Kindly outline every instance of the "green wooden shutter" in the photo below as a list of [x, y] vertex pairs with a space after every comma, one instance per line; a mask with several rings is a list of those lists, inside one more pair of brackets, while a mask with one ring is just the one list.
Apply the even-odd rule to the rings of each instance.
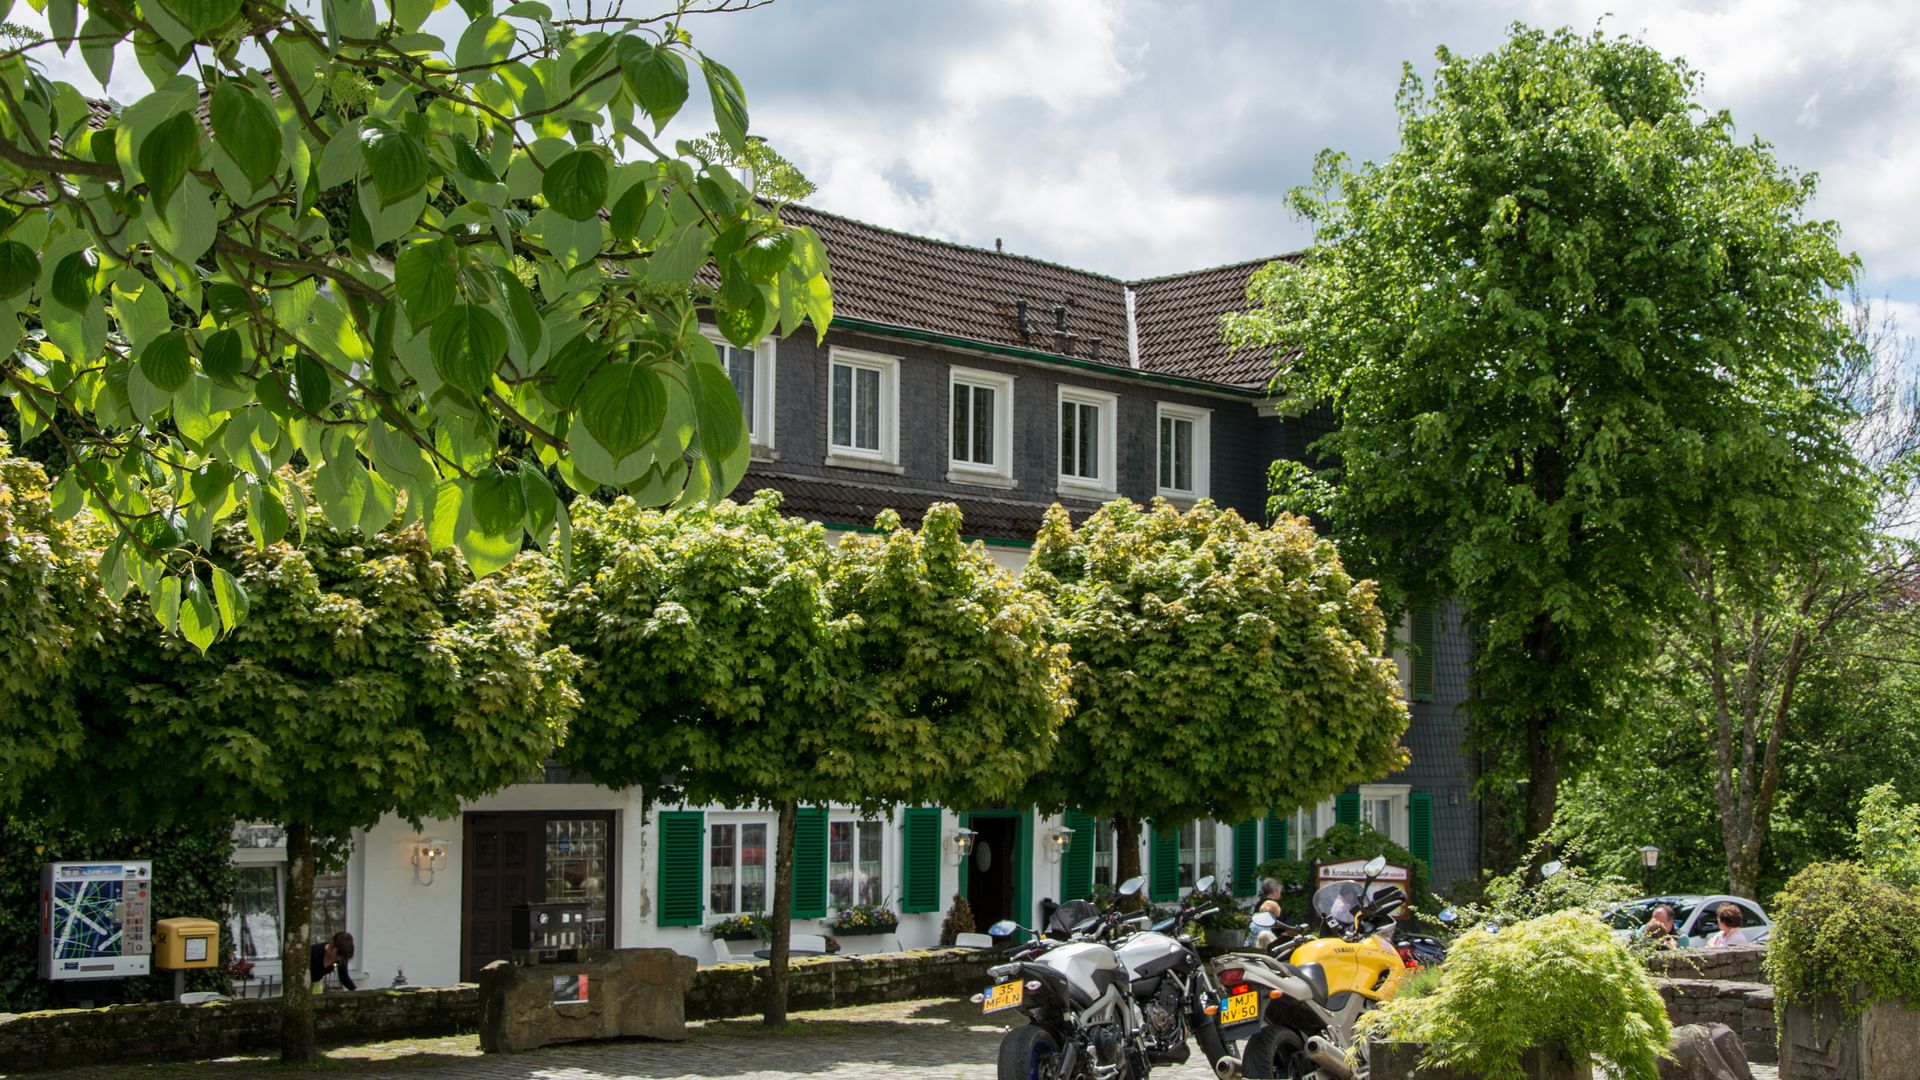
[[1179, 899], [1179, 855], [1177, 830], [1163, 830], [1152, 828], [1149, 845], [1149, 889], [1150, 899], [1156, 902], [1170, 902]]
[[1360, 822], [1360, 796], [1356, 793], [1346, 793], [1338, 796], [1335, 801], [1335, 820], [1338, 825], [1358, 826]]
[[826, 915], [827, 889], [828, 816], [825, 807], [804, 807], [797, 810], [793, 854], [793, 890], [790, 907], [792, 918], [822, 918]]
[[1422, 607], [1413, 612], [1411, 618], [1411, 638], [1412, 696], [1416, 702], [1432, 702], [1435, 697], [1436, 611], [1430, 607]]
[[1233, 895], [1240, 897], [1252, 897], [1256, 891], [1258, 873], [1259, 823], [1255, 818], [1234, 825], [1233, 832], [1234, 858], [1233, 867]]
[[1431, 867], [1433, 857], [1432, 850], [1432, 830], [1433, 798], [1431, 792], [1410, 792], [1409, 801], [1409, 849], [1416, 859], [1423, 861]]
[[1064, 826], [1073, 830], [1071, 845], [1062, 858], [1062, 870], [1061, 901], [1089, 898], [1092, 891], [1096, 820], [1090, 816], [1074, 812], [1064, 814]]
[[1270, 812], [1265, 819], [1266, 847], [1266, 859], [1271, 860], [1289, 858], [1289, 819]]
[[904, 810], [902, 825], [902, 877], [900, 893], [900, 909], [903, 914], [937, 912], [940, 907], [940, 876], [941, 858], [940, 838], [941, 811], [937, 808], [914, 807]]
[[656, 914], [658, 926], [667, 927], [700, 925], [703, 913], [703, 875], [704, 813], [699, 811], [665, 811], [659, 813], [658, 878]]

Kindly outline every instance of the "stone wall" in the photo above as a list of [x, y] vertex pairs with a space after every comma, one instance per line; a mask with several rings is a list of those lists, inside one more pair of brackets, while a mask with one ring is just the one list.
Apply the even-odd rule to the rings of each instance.
[[1767, 982], [1763, 964], [1767, 951], [1765, 944], [1725, 948], [1669, 950], [1652, 954], [1647, 961], [1648, 968], [1656, 977], [1753, 983]]
[[1876, 1080], [1893, 1077], [1910, 1077], [1920, 1073], [1920, 1012], [1897, 1000], [1877, 1000], [1866, 1003], [1855, 1017], [1847, 1017], [1845, 1003], [1838, 998], [1824, 998], [1812, 1003], [1789, 1005], [1785, 1011], [1779, 1075], [1785, 1080]]
[[1778, 1049], [1773, 988], [1763, 983], [1694, 979], [1655, 979], [1675, 1027], [1690, 1024], [1724, 1024], [1739, 1036], [1749, 1061], [1757, 1063], [1771, 1063], [1778, 1060]]
[[[281, 1006], [278, 1000], [238, 1000], [189, 1006], [161, 1003], [0, 1015], [0, 1061], [8, 1073], [64, 1066], [205, 1059], [236, 1054], [277, 1052]], [[974, 993], [986, 984], [985, 970], [998, 959], [991, 954], [958, 948], [794, 960], [789, 1008], [805, 1010]], [[323, 1046], [393, 1039], [477, 1032], [481, 1010], [478, 988], [465, 985], [451, 988], [328, 994], [315, 999], [316, 1035]], [[762, 1007], [766, 964], [724, 965], [697, 970], [685, 1000], [688, 1020], [757, 1015]]]

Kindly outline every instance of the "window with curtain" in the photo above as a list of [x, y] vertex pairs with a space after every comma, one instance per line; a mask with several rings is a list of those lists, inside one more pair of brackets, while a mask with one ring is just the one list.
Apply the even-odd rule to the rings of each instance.
[[230, 926], [239, 957], [254, 961], [275, 960], [281, 956], [281, 927], [282, 915], [280, 882], [281, 866], [274, 865], [242, 865], [237, 868], [236, 883]]
[[1115, 840], [1111, 819], [1096, 819], [1093, 834], [1092, 876], [1095, 884], [1111, 886], [1115, 885]]
[[884, 824], [878, 821], [836, 821], [829, 824], [828, 853], [829, 902], [835, 907], [845, 907], [851, 904], [879, 904], [884, 897], [881, 850]]
[[708, 863], [708, 910], [710, 914], [764, 914], [767, 910], [767, 839], [769, 826], [763, 822], [714, 823], [709, 828]]

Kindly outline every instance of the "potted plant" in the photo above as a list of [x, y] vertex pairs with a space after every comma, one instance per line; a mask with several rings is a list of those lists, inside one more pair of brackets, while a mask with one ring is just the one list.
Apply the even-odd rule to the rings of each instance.
[[1371, 1075], [1378, 1080], [1406, 1077], [1412, 1080], [1589, 1080], [1596, 1060], [1620, 1080], [1654, 1080], [1672, 1033], [1664, 1004], [1653, 981], [1636, 956], [1613, 940], [1607, 925], [1583, 910], [1570, 909], [1490, 930], [1469, 930], [1452, 944], [1445, 965], [1360, 1020], [1361, 1033], [1370, 1040]]
[[885, 904], [852, 904], [839, 909], [828, 927], [833, 933], [842, 936], [870, 935], [894, 932], [899, 926], [899, 916]]
[[1240, 900], [1233, 896], [1230, 887], [1217, 884], [1212, 890], [1189, 895], [1189, 903], [1195, 907], [1207, 902], [1218, 909], [1214, 914], [1199, 920], [1196, 926], [1202, 933], [1204, 944], [1203, 951], [1209, 954], [1229, 952], [1243, 947], [1250, 924], [1250, 913], [1242, 909]]
[[716, 940], [732, 941], [766, 940], [767, 936], [764, 917], [756, 914], [740, 914], [723, 918], [707, 929]]

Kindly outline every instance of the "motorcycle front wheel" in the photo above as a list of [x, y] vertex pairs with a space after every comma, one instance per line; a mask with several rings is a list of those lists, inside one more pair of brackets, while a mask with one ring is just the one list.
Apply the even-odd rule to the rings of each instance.
[[1250, 1080], [1297, 1080], [1310, 1074], [1316, 1066], [1305, 1055], [1305, 1041], [1300, 1032], [1288, 1027], [1269, 1024], [1248, 1040], [1242, 1059], [1242, 1075]]
[[997, 1069], [998, 1080], [1059, 1080], [1059, 1060], [1061, 1048], [1054, 1035], [1045, 1028], [1032, 1024], [1008, 1030], [1000, 1045]]

